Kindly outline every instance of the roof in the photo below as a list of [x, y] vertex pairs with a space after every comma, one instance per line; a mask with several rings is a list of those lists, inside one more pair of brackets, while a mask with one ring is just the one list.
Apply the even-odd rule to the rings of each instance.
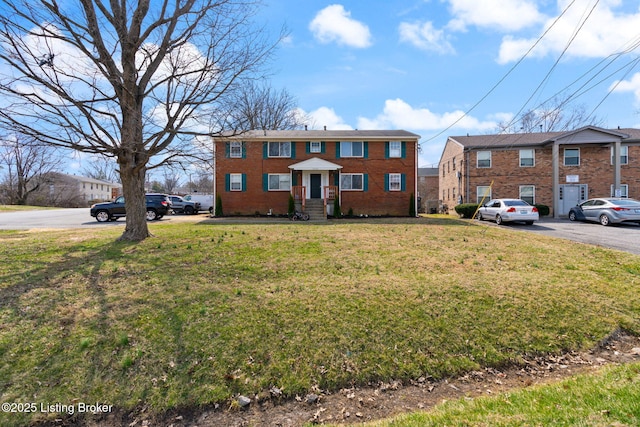
[[68, 174], [60, 172], [51, 172], [49, 173], [57, 175], [61, 177], [81, 182], [97, 184], [110, 185], [110, 186], [121, 187], [121, 184], [93, 178], [83, 176], [79, 175]]
[[438, 176], [439, 174], [439, 170], [440, 169], [431, 167], [432, 168], [418, 168], [418, 176]]
[[314, 170], [335, 170], [342, 169], [342, 166], [338, 165], [322, 159], [316, 157], [294, 164], [290, 165], [289, 168], [293, 170], [303, 170], [307, 171]]
[[376, 140], [418, 140], [421, 136], [404, 130], [252, 130], [233, 135], [222, 136], [222, 138], [229, 138], [245, 140], [281, 140], [285, 141], [300, 140], [308, 141], [313, 140], [363, 140], [367, 141]]
[[453, 136], [448, 138], [460, 144], [466, 149], [483, 148], [500, 148], [513, 147], [542, 146], [551, 144], [555, 141], [563, 139], [569, 139], [584, 132], [599, 133], [607, 136], [603, 142], [610, 142], [616, 139], [620, 139], [626, 142], [640, 142], [640, 129], [604, 129], [592, 126], [588, 126], [571, 131], [559, 132], [548, 132], [508, 134]]

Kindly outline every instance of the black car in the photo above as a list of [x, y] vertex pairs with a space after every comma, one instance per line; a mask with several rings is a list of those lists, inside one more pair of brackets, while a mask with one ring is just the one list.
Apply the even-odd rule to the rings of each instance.
[[[120, 196], [112, 202], [97, 203], [91, 206], [90, 215], [100, 222], [114, 221], [121, 217], [126, 217], [124, 196]], [[144, 195], [146, 199], [147, 217], [148, 221], [159, 219], [170, 212], [171, 208], [171, 201], [167, 194], [152, 193]]]

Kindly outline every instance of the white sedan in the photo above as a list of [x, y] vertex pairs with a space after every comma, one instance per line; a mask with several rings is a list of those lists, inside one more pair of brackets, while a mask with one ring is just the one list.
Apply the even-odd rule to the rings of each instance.
[[499, 225], [505, 222], [509, 222], [518, 221], [530, 225], [539, 220], [539, 213], [537, 208], [520, 199], [493, 199], [481, 206], [478, 211], [477, 216], [478, 220], [493, 220]]

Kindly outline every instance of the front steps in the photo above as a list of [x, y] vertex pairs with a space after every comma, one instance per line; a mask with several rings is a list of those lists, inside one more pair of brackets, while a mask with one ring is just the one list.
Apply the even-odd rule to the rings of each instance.
[[311, 221], [327, 221], [326, 215], [324, 211], [324, 203], [323, 199], [307, 199], [305, 202], [305, 207], [304, 211], [309, 215]]

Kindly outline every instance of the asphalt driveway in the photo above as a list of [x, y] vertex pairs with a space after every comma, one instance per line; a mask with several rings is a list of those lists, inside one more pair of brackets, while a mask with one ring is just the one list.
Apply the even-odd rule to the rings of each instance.
[[[640, 225], [633, 223], [607, 226], [603, 226], [597, 223], [581, 222], [573, 222], [566, 219], [544, 218], [530, 226], [522, 224], [516, 223], [499, 226], [502, 227], [508, 227], [514, 230], [519, 230], [546, 235], [578, 242], [600, 246], [607, 248], [614, 249], [640, 255]], [[496, 224], [484, 221], [483, 220], [482, 224]]]

